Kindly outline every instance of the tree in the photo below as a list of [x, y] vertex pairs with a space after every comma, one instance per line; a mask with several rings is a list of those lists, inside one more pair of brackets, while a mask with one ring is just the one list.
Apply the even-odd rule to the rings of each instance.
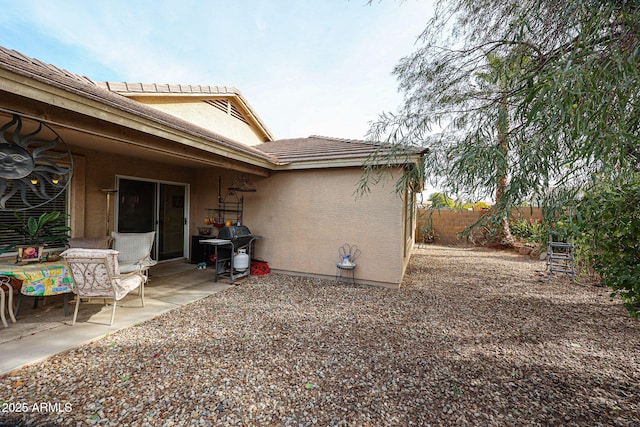
[[[510, 204], [506, 194], [508, 181], [509, 141], [510, 110], [505, 98], [501, 98], [495, 107], [497, 112], [495, 127], [496, 125], [497, 153], [499, 160], [497, 164], [495, 174], [495, 193], [496, 209], [492, 212], [488, 212], [487, 217], [496, 219], [493, 221], [497, 239], [502, 245], [513, 246], [515, 242], [510, 229], [509, 218], [511, 212], [509, 208]], [[487, 55], [487, 62], [490, 68], [488, 73], [481, 73], [480, 77], [490, 84], [495, 86], [495, 90], [503, 92], [508, 90], [508, 85], [513, 75], [519, 71], [518, 62], [509, 59], [503, 60], [493, 55]], [[507, 77], [502, 72], [506, 65], [510, 68]]]
[[419, 146], [428, 149], [423, 166], [430, 184], [450, 194], [471, 195], [467, 199], [480, 199], [493, 195], [496, 201], [487, 219], [498, 223], [504, 219], [512, 206], [535, 200], [542, 205], [548, 218], [557, 217], [559, 211], [579, 207], [581, 195], [592, 193], [606, 176], [608, 187], [617, 188], [625, 182], [640, 182], [640, 3], [636, 0], [573, 0], [562, 2], [547, 0], [438, 0], [433, 17], [420, 37], [421, 44], [417, 51], [400, 61], [394, 70], [405, 100], [396, 113], [383, 113], [371, 127], [369, 138], [385, 141], [389, 146]]
[[602, 282], [613, 290], [612, 296], [618, 295], [632, 316], [636, 318], [640, 317], [640, 209], [640, 181], [632, 181], [610, 185], [604, 178], [595, 191], [584, 195], [577, 205], [577, 210], [582, 215], [576, 220], [578, 228], [576, 242], [591, 266], [600, 275]]
[[490, 205], [487, 203], [483, 201], [478, 201], [473, 204], [473, 210], [486, 210], [490, 209]]
[[455, 202], [444, 194], [439, 192], [434, 192], [429, 195], [428, 199], [431, 203], [431, 207], [436, 209], [443, 208], [452, 208], [455, 206]]
[[[551, 188], [567, 190], [553, 194], [572, 197], [596, 182], [595, 174], [616, 175], [638, 172], [640, 109], [639, 95], [640, 9], [638, 2], [621, 0], [589, 0], [562, 2], [546, 0], [442, 0], [437, 3], [435, 15], [420, 38], [421, 46], [415, 53], [401, 60], [394, 70], [405, 98], [400, 108], [396, 113], [383, 113], [371, 127], [369, 137], [392, 145], [428, 147], [424, 166], [427, 177], [433, 186], [469, 199], [496, 198], [493, 214], [499, 216], [509, 211], [512, 205], [536, 199], [545, 202]], [[499, 178], [503, 178], [504, 186], [498, 194]]]

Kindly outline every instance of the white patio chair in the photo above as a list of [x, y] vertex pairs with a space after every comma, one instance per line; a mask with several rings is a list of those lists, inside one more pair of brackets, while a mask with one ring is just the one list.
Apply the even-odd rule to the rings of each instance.
[[[8, 327], [5, 315], [5, 307], [9, 314], [11, 322], [16, 324], [16, 320], [14, 316], [13, 301], [13, 294], [15, 290], [12, 285], [10, 277], [6, 276], [0, 276], [0, 318], [4, 327]], [[2, 288], [6, 288], [6, 292], [7, 294], [5, 299], [5, 290]], [[5, 302], [6, 298], [8, 300]]]
[[145, 277], [145, 284], [148, 279], [148, 272], [149, 268], [157, 264], [157, 261], [151, 258], [151, 251], [153, 246], [155, 235], [155, 231], [142, 233], [128, 233], [112, 232], [111, 235], [113, 239], [113, 249], [119, 252], [118, 256], [119, 270], [121, 274], [137, 271], [140, 271]]
[[100, 249], [111, 249], [112, 238], [108, 236], [101, 236], [99, 237], [91, 237], [69, 238], [68, 244], [70, 248]]
[[139, 270], [128, 274], [119, 274], [118, 269], [118, 251], [106, 249], [86, 249], [74, 248], [65, 250], [61, 255], [68, 264], [74, 282], [76, 297], [76, 303], [72, 325], [75, 325], [81, 298], [100, 298], [113, 300], [111, 319], [109, 325], [113, 324], [117, 302], [123, 298], [132, 290], [139, 288], [142, 306], [144, 306], [144, 287], [145, 277]]

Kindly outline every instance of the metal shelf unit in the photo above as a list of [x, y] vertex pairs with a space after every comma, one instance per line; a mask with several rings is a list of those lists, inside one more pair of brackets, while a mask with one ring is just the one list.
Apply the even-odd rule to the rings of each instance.
[[559, 241], [557, 233], [551, 232], [549, 238], [547, 252], [547, 266], [549, 273], [548, 279], [551, 279], [554, 273], [567, 274], [571, 276], [573, 281], [576, 281], [575, 276], [575, 249], [573, 243], [568, 239], [565, 241]]
[[224, 225], [227, 221], [231, 221], [234, 225], [238, 224], [243, 224], [243, 196], [239, 196], [236, 191], [230, 190], [223, 197], [219, 197], [217, 208], [205, 208], [207, 220], [211, 224], [220, 224]]

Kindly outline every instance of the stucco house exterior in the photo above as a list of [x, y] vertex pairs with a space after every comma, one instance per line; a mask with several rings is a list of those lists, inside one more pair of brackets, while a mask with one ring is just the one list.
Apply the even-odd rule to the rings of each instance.
[[255, 245], [254, 257], [266, 260], [273, 271], [333, 278], [338, 257], [337, 248], [346, 242], [358, 245], [362, 251], [356, 274], [356, 282], [391, 287], [399, 287], [410, 256], [415, 228], [414, 191], [408, 190], [399, 196], [394, 190], [393, 179], [420, 160], [421, 152], [411, 153], [408, 163], [388, 165], [388, 180], [375, 186], [368, 195], [356, 197], [355, 192], [364, 161], [379, 146], [369, 142], [317, 136], [286, 140], [277, 140], [240, 92], [233, 87], [97, 82], [0, 46], [0, 127], [16, 114], [28, 121], [43, 123], [55, 131], [70, 149], [73, 159], [73, 176], [63, 201], [74, 237], [98, 237], [113, 231], [143, 231], [153, 228], [157, 233], [153, 257], [161, 262], [189, 259], [192, 251], [192, 238], [208, 216], [236, 179], [243, 176], [255, 186], [256, 191], [243, 194], [242, 222], [261, 238]]

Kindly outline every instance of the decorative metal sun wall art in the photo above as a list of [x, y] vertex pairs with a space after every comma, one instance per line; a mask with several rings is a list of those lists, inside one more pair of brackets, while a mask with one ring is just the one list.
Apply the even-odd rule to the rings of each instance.
[[22, 117], [14, 113], [9, 122], [0, 127], [0, 210], [15, 211], [21, 211], [35, 208], [44, 205], [62, 194], [70, 182], [73, 170], [73, 163], [71, 153], [67, 145], [55, 131], [45, 124], [36, 120]]

